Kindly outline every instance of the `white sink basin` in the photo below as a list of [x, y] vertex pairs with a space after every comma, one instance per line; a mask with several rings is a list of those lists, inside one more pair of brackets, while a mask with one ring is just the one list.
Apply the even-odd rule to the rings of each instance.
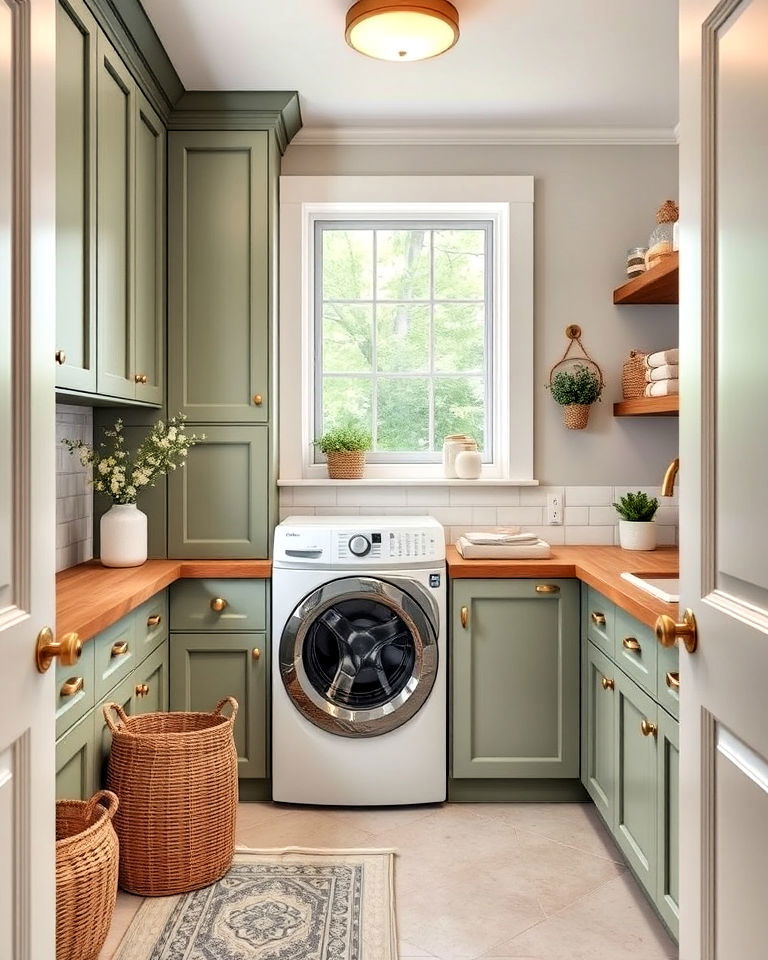
[[675, 576], [636, 574], [629, 572], [622, 572], [621, 577], [635, 586], [662, 601], [669, 603], [679, 603], [679, 577]]

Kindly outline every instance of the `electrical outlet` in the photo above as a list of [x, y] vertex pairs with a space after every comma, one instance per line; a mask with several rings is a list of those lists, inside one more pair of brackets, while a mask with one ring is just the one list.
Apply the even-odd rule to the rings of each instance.
[[555, 493], [547, 495], [547, 525], [562, 525], [563, 521], [562, 495]]

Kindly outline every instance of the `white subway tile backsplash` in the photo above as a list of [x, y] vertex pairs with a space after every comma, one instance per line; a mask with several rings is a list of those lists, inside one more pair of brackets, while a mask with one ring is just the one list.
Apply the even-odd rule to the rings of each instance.
[[[354, 486], [333, 488], [337, 493], [336, 502], [340, 505], [352, 505], [373, 508], [380, 506], [406, 505], [406, 486], [381, 487], [360, 487]], [[311, 490], [324, 488], [306, 488]], [[297, 490], [302, 488], [295, 488], [294, 497]], [[369, 511], [374, 513], [375, 509]]]
[[566, 502], [563, 513], [564, 525], [589, 525], [589, 508], [586, 506], [568, 506]]
[[613, 488], [609, 486], [567, 486], [565, 489], [565, 505], [574, 507], [579, 506], [599, 506], [610, 505], [613, 499]]
[[614, 528], [606, 526], [573, 526], [571, 527], [565, 527], [565, 544], [610, 545], [614, 543]]
[[501, 525], [543, 525], [543, 515], [544, 511], [542, 507], [532, 506], [520, 506], [516, 507], [502, 507], [497, 510], [497, 522]]
[[520, 487], [494, 486], [485, 487], [473, 485], [469, 481], [467, 486], [453, 486], [448, 488], [451, 506], [514, 506], [520, 504]]
[[414, 486], [406, 489], [406, 501], [409, 506], [423, 506], [428, 508], [442, 506], [448, 506], [451, 502], [449, 488], [433, 487], [424, 487]]
[[497, 524], [497, 509], [494, 507], [472, 507], [470, 511], [471, 515], [470, 520], [473, 525], [486, 525], [491, 527]]
[[92, 494], [88, 483], [89, 469], [81, 465], [77, 456], [72, 456], [61, 442], [64, 438], [82, 440], [90, 444], [93, 439], [93, 413], [92, 408], [58, 404], [56, 410], [56, 514], [57, 518], [56, 541], [56, 566], [57, 572], [92, 558]]
[[615, 509], [611, 506], [591, 506], [589, 509], [589, 525], [594, 526], [613, 526], [617, 524], [619, 517]]
[[333, 486], [323, 487], [297, 487], [293, 489], [293, 504], [297, 506], [328, 506], [337, 504], [337, 488]]

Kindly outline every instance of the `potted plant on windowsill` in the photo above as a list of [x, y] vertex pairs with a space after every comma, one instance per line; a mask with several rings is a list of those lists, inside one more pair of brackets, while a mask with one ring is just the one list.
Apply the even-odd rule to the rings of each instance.
[[642, 492], [633, 493], [629, 492], [613, 504], [620, 516], [619, 525], [620, 546], [625, 550], [650, 551], [656, 549], [656, 533], [654, 517], [659, 507], [659, 502], [657, 498], [652, 498]]
[[365, 465], [365, 453], [372, 448], [372, 437], [368, 431], [353, 424], [332, 429], [321, 436], [315, 443], [326, 457], [329, 477], [333, 479], [359, 479], [363, 477]]
[[565, 370], [557, 373], [552, 377], [549, 388], [555, 401], [563, 408], [563, 423], [569, 429], [585, 429], [588, 423], [591, 405], [600, 400], [603, 387], [602, 379], [596, 371], [583, 364], [578, 364], [571, 370]]

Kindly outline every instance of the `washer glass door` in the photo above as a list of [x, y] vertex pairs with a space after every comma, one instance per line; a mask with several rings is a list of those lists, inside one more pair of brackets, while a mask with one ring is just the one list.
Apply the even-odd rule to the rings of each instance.
[[[316, 725], [329, 732], [346, 737], [372, 737], [394, 730], [415, 715], [428, 697], [436, 678], [438, 655], [435, 611], [427, 612], [432, 599], [425, 594], [423, 605], [398, 585], [371, 577], [346, 577], [323, 585], [303, 600], [293, 612], [283, 632], [280, 647], [280, 671], [286, 691], [299, 711]], [[410, 585], [414, 592], [422, 589], [416, 585]]]

